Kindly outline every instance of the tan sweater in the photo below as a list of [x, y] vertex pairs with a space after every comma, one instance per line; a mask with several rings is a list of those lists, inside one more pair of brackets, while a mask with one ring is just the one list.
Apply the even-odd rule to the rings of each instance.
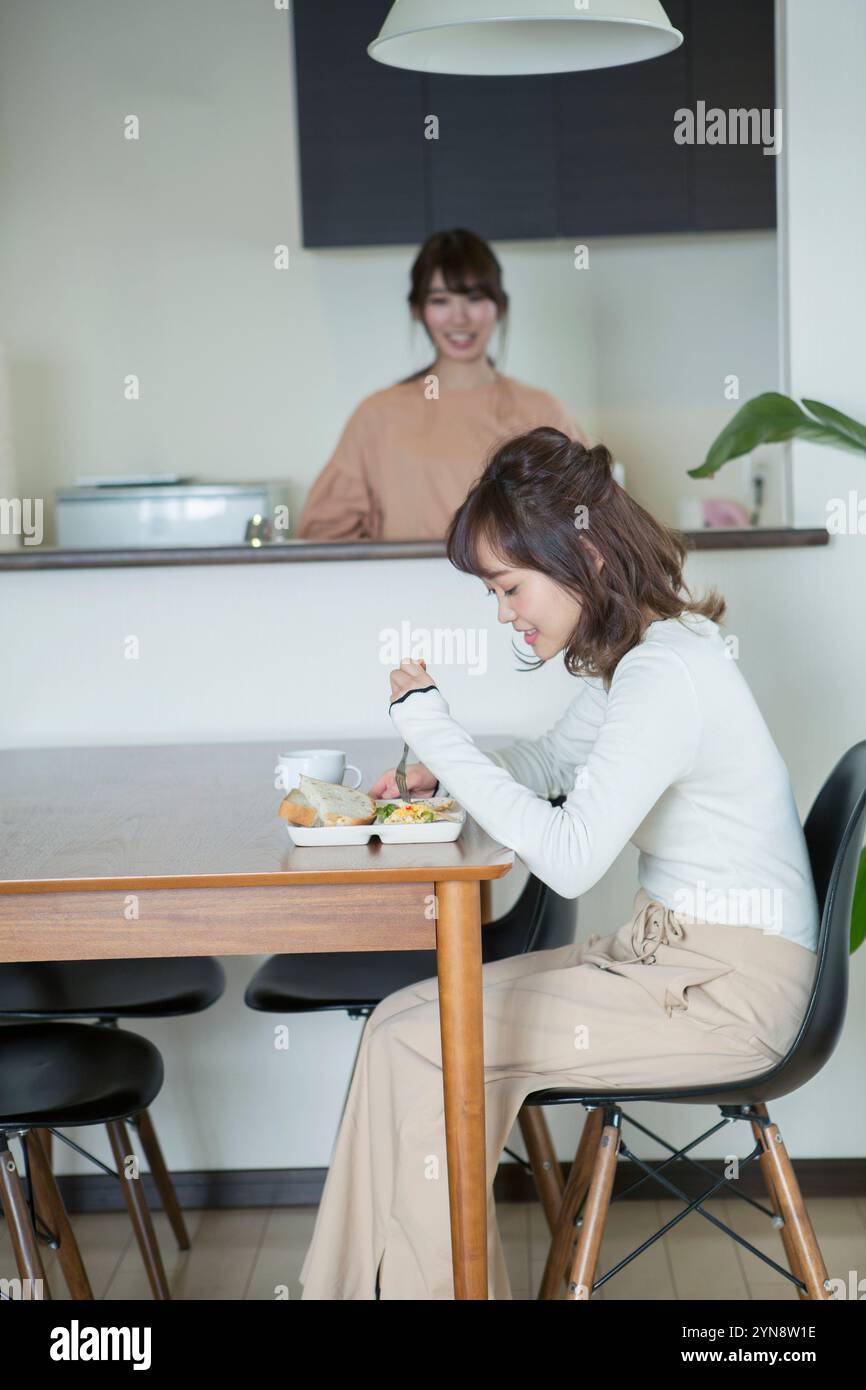
[[471, 390], [441, 390], [439, 399], [426, 399], [424, 377], [375, 392], [363, 400], [350, 417], [329, 462], [317, 478], [307, 500], [295, 535], [309, 539], [443, 539], [450, 521], [497, 444], [514, 435], [547, 424], [588, 445], [588, 439], [566, 409], [553, 395], [498, 373], [494, 381]]

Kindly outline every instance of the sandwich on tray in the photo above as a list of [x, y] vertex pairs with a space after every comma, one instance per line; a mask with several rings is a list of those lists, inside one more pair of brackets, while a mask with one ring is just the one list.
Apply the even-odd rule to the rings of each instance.
[[294, 825], [307, 828], [314, 827], [356, 826], [372, 824], [420, 824], [435, 821], [452, 821], [461, 819], [460, 809], [452, 798], [441, 796], [409, 803], [385, 802], [379, 805], [363, 792], [301, 774], [298, 787], [287, 793], [279, 807], [279, 815]]
[[293, 824], [306, 827], [327, 826], [350, 826], [371, 824], [376, 818], [376, 803], [363, 792], [301, 774], [297, 788], [288, 793], [280, 805], [278, 814]]

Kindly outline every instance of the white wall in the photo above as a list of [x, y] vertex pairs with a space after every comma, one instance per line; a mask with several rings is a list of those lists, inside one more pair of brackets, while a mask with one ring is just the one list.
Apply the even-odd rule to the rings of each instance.
[[[866, 109], [863, 87], [863, 64], [866, 59], [866, 7], [861, 0], [834, 0], [817, 8], [801, 0], [790, 0], [784, 13], [787, 30], [787, 136], [789, 155], [784, 167], [787, 216], [781, 218], [781, 291], [788, 321], [786, 331], [785, 390], [795, 398], [822, 401], [862, 421], [866, 416], [864, 330], [866, 319], [866, 259], [863, 228], [866, 223], [866, 186], [861, 139]], [[864, 508], [862, 524], [866, 531], [866, 469], [863, 455], [833, 452], [799, 440], [792, 447], [793, 519], [795, 525], [826, 525], [829, 502], [856, 490]], [[850, 554], [860, 558], [866, 542], [862, 535]], [[866, 627], [861, 616], [859, 632]]]
[[[85, 467], [204, 465], [216, 476], [246, 476], [291, 466], [300, 481], [314, 472], [354, 399], [409, 369], [400, 304], [409, 252], [298, 253], [290, 281], [274, 282], [266, 247], [298, 236], [286, 55], [279, 17], [223, 1], [217, 6], [22, 5], [0, 17], [0, 122], [4, 204], [14, 210], [2, 284], [13, 366], [19, 456], [46, 486]], [[479, 584], [451, 572], [443, 560], [364, 564], [0, 574], [0, 741], [5, 747], [250, 738], [282, 743], [306, 732], [389, 734], [386, 671], [378, 659], [378, 632], [387, 625], [490, 626], [488, 675], [441, 673], [454, 715], [473, 732], [541, 731], [560, 711], [572, 687], [561, 670], [518, 676]], [[594, 295], [591, 313], [576, 299], [564, 324], [555, 315], [561, 249], [552, 244], [504, 248], [516, 307], [512, 370], [553, 390], [616, 441], [641, 499], [671, 495], [663, 469], [680, 416], [692, 442], [675, 461], [680, 474], [731, 410], [706, 385], [744, 361], [744, 395], [763, 388], [776, 371], [772, 237], [619, 239], [604, 246], [582, 294]], [[696, 593], [714, 583], [729, 599], [728, 629], [740, 639], [740, 661], [789, 768], [802, 814], [843, 749], [866, 735], [865, 539], [851, 535], [820, 549], [706, 553], [690, 558], [686, 579]], [[801, 2], [788, 6], [787, 279], [793, 388], [864, 415], [862, 361], [851, 325], [864, 319], [862, 267], [856, 243], [839, 224], [864, 225], [864, 193], [854, 178], [815, 197], [830, 145], [854, 168], [866, 112], [860, 70], [864, 12], [857, 0], [828, 0], [819, 13]], [[357, 1038], [357, 1025], [335, 1015], [295, 1020], [289, 1053], [273, 1053], [269, 1020], [245, 1012], [241, 993], [256, 960], [233, 959], [226, 998], [203, 1018], [140, 1026], [165, 1052], [167, 1081], [153, 1111], [173, 1168], [318, 1166], [327, 1163]], [[819, 1079], [773, 1108], [797, 1157], [863, 1154], [866, 1118], [849, 1100], [860, 1092], [866, 1006], [866, 950], [852, 958], [852, 992], [845, 1037]], [[614, 930], [631, 912], [637, 855], [631, 848], [580, 904], [580, 934]], [[134, 176], [115, 130], [119, 113], [141, 109], [155, 135]], [[157, 404], [129, 425], [115, 379], [138, 366], [153, 383]], [[821, 450], [809, 465], [828, 492], [865, 479], [863, 463]], [[694, 1133], [710, 1111], [642, 1115], [674, 1140]], [[573, 1149], [577, 1119], [563, 1111], [551, 1120], [563, 1157]], [[147, 230], [147, 254], [129, 252], [130, 205]], [[328, 675], [336, 652], [347, 673], [348, 707]], [[142, 661], [124, 662], [121, 641], [131, 631], [142, 636]], [[100, 122], [104, 168], [89, 164]], [[687, 303], [699, 284], [708, 296], [701, 315]], [[536, 323], [526, 306], [533, 292], [545, 309]], [[350, 318], [342, 307], [350, 279], [355, 297]], [[592, 383], [591, 410], [583, 410], [584, 382]], [[833, 62], [815, 62], [827, 42]], [[85, 1171], [73, 1157], [61, 1171]]]

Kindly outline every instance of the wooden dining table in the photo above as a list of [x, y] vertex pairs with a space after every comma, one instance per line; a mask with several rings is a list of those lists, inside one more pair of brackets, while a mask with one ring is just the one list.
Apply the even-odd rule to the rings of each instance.
[[[446, 1144], [455, 1298], [488, 1298], [481, 924], [481, 886], [509, 872], [515, 855], [492, 840], [470, 817], [456, 842], [385, 845], [374, 837], [364, 846], [295, 847], [277, 810], [283, 794], [275, 779], [276, 756], [288, 746], [341, 746], [369, 784], [400, 755], [397, 740], [337, 739], [332, 736], [275, 742], [114, 746], [0, 750], [0, 962], [360, 951], [437, 950]], [[478, 739], [483, 748], [508, 740]]]

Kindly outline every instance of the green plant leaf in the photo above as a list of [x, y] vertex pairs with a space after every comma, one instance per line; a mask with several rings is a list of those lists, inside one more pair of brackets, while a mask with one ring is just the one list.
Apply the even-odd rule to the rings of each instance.
[[809, 415], [791, 398], [780, 393], [768, 392], [758, 396], [745, 403], [721, 432], [711, 446], [702, 465], [687, 471], [691, 478], [711, 478], [726, 462], [745, 455], [762, 443], [783, 442], [795, 437], [855, 452], [866, 452], [866, 427], [830, 407], [818, 402], [805, 402], [814, 412], [816, 419]]
[[861, 945], [866, 937], [866, 847], [860, 857], [852, 908], [850, 950], [851, 954]]
[[857, 451], [861, 450], [866, 451], [866, 426], [829, 406], [820, 402], [804, 398], [802, 403], [814, 416], [850, 439], [852, 444]]

